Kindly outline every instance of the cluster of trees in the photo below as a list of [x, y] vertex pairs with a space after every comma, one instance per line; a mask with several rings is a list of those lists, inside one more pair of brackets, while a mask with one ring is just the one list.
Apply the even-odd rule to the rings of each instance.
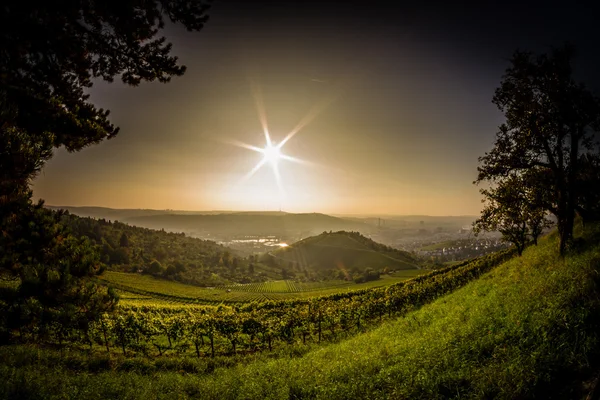
[[370, 281], [372, 281], [380, 279], [381, 272], [379, 271], [373, 270], [372, 268], [368, 268], [361, 273], [357, 273], [353, 274], [352, 278], [355, 283], [362, 283]]
[[575, 219], [578, 214], [584, 222], [600, 218], [600, 144], [597, 139], [600, 128], [600, 99], [573, 78], [574, 47], [569, 45], [554, 49], [548, 54], [537, 55], [520, 51], [515, 52], [500, 86], [496, 91], [493, 101], [504, 114], [507, 121], [499, 127], [493, 149], [480, 158], [476, 183], [488, 183], [489, 187], [481, 189], [486, 204], [480, 218], [474, 223], [476, 232], [493, 230], [501, 232], [506, 240], [514, 243], [520, 255], [528, 242], [536, 242], [543, 230], [555, 222], [560, 236], [560, 251], [563, 255], [572, 241]]
[[[189, 237], [182, 233], [173, 233], [132, 226], [123, 223], [75, 216], [67, 214], [63, 218], [63, 223], [69, 227], [77, 237], [85, 237], [98, 248], [101, 260], [109, 269], [125, 272], [145, 273], [163, 278], [201, 286], [212, 286], [230, 283], [246, 283], [264, 281], [266, 277], [263, 271], [255, 269], [258, 257], [252, 256], [244, 258], [238, 256], [230, 249], [211, 241]], [[273, 267], [273, 273], [277, 273], [280, 269]], [[268, 266], [263, 266], [263, 270]]]
[[31, 181], [58, 148], [76, 151], [116, 136], [119, 130], [108, 119], [109, 112], [95, 107], [86, 92], [98, 78], [111, 82], [116, 76], [126, 84], [135, 86], [144, 81], [168, 82], [172, 76], [182, 75], [185, 70], [171, 54], [171, 44], [158, 35], [167, 20], [181, 23], [189, 30], [200, 30], [207, 19], [207, 3], [202, 1], [176, 0], [101, 2], [85, 0], [58, 3], [6, 0], [0, 8], [0, 155], [0, 278], [9, 282], [0, 292], [0, 331], [5, 333], [14, 328], [35, 327], [41, 336], [51, 327], [63, 329], [86, 324], [114, 307], [116, 299], [113, 293], [95, 285], [89, 278], [102, 272], [99, 254], [89, 240], [72, 234], [61, 222], [62, 214], [45, 209], [42, 202], [34, 203], [29, 185]]

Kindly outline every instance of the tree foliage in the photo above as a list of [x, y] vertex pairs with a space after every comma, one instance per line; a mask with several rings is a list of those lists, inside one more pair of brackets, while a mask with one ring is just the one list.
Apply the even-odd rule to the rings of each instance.
[[[31, 200], [30, 181], [51, 157], [55, 148], [63, 147], [70, 151], [77, 151], [87, 146], [115, 136], [119, 130], [108, 119], [109, 112], [95, 107], [89, 100], [88, 90], [98, 78], [111, 82], [116, 76], [126, 84], [135, 86], [144, 81], [168, 82], [172, 76], [182, 75], [186, 70], [171, 53], [171, 44], [159, 35], [166, 22], [181, 23], [189, 30], [200, 30], [206, 21], [207, 2], [194, 0], [168, 0], [146, 1], [137, 0], [111, 1], [72, 0], [62, 2], [6, 0], [0, 7], [0, 275], [17, 283], [14, 288], [3, 291], [0, 304], [3, 310], [3, 332], [7, 334], [25, 324], [32, 324], [44, 329], [53, 326], [63, 330], [74, 324], [85, 324], [113, 306], [116, 297], [95, 286], [88, 278], [100, 272], [98, 254], [88, 241], [71, 235], [60, 223], [61, 215], [43, 208], [43, 203], [34, 204]], [[121, 250], [123, 258], [127, 256], [124, 245]]]
[[591, 206], [583, 194], [581, 184], [585, 178], [583, 158], [598, 152], [595, 136], [600, 129], [600, 100], [582, 84], [574, 81], [572, 65], [575, 49], [569, 45], [553, 49], [549, 54], [535, 55], [529, 52], [516, 51], [511, 60], [511, 66], [507, 69], [500, 86], [496, 91], [493, 101], [504, 114], [507, 121], [499, 127], [493, 149], [480, 158], [476, 183], [487, 181], [502, 188], [489, 192], [500, 196], [491, 202], [496, 205], [496, 214], [512, 210], [509, 204], [502, 204], [502, 210], [497, 200], [504, 196], [493, 191], [506, 191], [513, 176], [520, 177], [526, 185], [539, 193], [543, 202], [539, 207], [555, 216], [560, 236], [560, 251], [564, 252], [572, 237], [576, 210], [580, 210], [583, 216]]
[[[108, 119], [109, 112], [95, 107], [89, 100], [88, 90], [97, 78], [112, 82], [116, 76], [127, 84], [136, 86], [142, 81], [168, 82], [172, 76], [182, 75], [186, 70], [171, 53], [171, 44], [158, 34], [168, 21], [181, 23], [189, 30], [200, 30], [206, 21], [207, 2], [193, 0], [171, 0], [149, 1], [132, 0], [102, 2], [86, 0], [74, 0], [59, 3], [38, 1], [33, 3], [14, 0], [7, 0], [0, 9], [0, 122], [1, 134], [18, 135], [27, 143], [27, 148], [39, 151], [26, 153], [28, 161], [37, 163], [33, 171], [37, 171], [52, 154], [50, 149], [63, 146], [70, 151], [77, 151], [87, 146], [115, 136], [119, 130]], [[32, 169], [18, 169], [21, 165], [14, 163], [15, 169], [4, 172], [31, 177]]]
[[63, 330], [73, 326], [86, 332], [89, 323], [97, 319], [102, 313], [112, 310], [116, 304], [117, 298], [113, 292], [96, 285], [88, 279], [102, 272], [102, 266], [97, 252], [86, 238], [78, 239], [61, 223], [61, 213], [48, 210], [43, 207], [43, 201], [31, 207], [25, 206], [15, 214], [8, 214], [12, 221], [11, 228], [7, 229], [7, 221], [3, 220], [2, 238], [0, 240], [0, 271], [4, 279], [13, 280], [16, 285], [5, 288], [0, 297], [0, 308], [4, 318], [1, 328], [5, 340], [10, 338], [11, 333], [15, 328], [20, 330], [25, 326], [35, 328], [36, 337], [43, 337], [53, 330], [57, 336], [61, 337]]
[[474, 229], [476, 234], [482, 231], [498, 231], [503, 235], [503, 239], [514, 244], [520, 256], [527, 244], [531, 239], [535, 244], [543, 229], [550, 225], [550, 221], [546, 217], [546, 212], [542, 205], [542, 194], [535, 185], [530, 185], [528, 181], [520, 176], [512, 175], [499, 183], [496, 187], [482, 190], [486, 204], [479, 219], [474, 222]]

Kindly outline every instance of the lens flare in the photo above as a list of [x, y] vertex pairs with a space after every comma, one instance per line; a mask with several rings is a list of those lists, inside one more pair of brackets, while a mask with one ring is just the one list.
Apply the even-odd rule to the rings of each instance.
[[279, 146], [275, 146], [271, 144], [267, 144], [267, 146], [263, 149], [260, 151], [264, 154], [264, 159], [272, 164], [276, 164], [282, 157], [281, 156], [280, 148]]

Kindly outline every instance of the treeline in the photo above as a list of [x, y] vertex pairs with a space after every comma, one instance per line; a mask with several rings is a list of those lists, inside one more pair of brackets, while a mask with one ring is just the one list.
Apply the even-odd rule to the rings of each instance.
[[67, 329], [60, 327], [41, 336], [37, 330], [19, 330], [19, 340], [36, 342], [53, 341], [61, 343], [70, 342], [92, 346], [101, 346], [108, 352], [117, 350], [124, 354], [137, 353], [162, 355], [165, 351], [174, 350], [183, 353], [191, 351], [198, 357], [235, 353], [241, 350], [247, 352], [270, 349], [278, 343], [320, 342], [326, 340], [334, 340], [340, 333], [349, 334], [384, 318], [401, 315], [417, 306], [429, 302], [462, 286], [512, 256], [513, 250], [491, 255], [383, 288], [362, 290], [303, 300], [251, 303], [236, 307], [201, 308], [123, 307], [111, 314], [105, 314], [98, 320], [81, 328], [72, 326]]
[[63, 217], [63, 223], [78, 237], [86, 237], [99, 251], [101, 260], [109, 269], [118, 271], [150, 274], [158, 277], [201, 286], [215, 286], [232, 282], [243, 283], [263, 281], [267, 278], [263, 271], [255, 270], [254, 257], [246, 258], [238, 256], [230, 249], [211, 241], [189, 237], [182, 233], [174, 233], [137, 227], [118, 222], [113, 222], [102, 219], [85, 218], [66, 213]]

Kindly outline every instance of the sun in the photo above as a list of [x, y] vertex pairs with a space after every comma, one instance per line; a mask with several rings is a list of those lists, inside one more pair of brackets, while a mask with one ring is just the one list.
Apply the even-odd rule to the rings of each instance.
[[260, 151], [263, 153], [264, 157], [264, 161], [272, 164], [277, 164], [278, 162], [282, 157], [281, 150], [280, 152], [280, 147], [270, 143], [268, 143], [265, 148]]
[[232, 142], [232, 144], [260, 153], [264, 156], [262, 158], [243, 179], [246, 180], [255, 174], [260, 168], [266, 164], [270, 164], [271, 168], [272, 169], [278, 186], [281, 192], [283, 191], [282, 183], [278, 165], [281, 160], [285, 160], [305, 164], [311, 164], [303, 160], [287, 155], [282, 152], [282, 148], [290, 138], [290, 134], [280, 142], [276, 143], [272, 142], [268, 132], [265, 128], [265, 136], [266, 142], [264, 148], [257, 147], [240, 142]]
[[267, 125], [267, 119], [261, 92], [260, 86], [252, 84], [253, 92], [260, 122], [262, 127], [266, 143], [263, 148], [255, 146], [236, 140], [228, 140], [227, 143], [263, 154], [262, 159], [239, 181], [242, 182], [249, 180], [257, 171], [267, 164], [270, 164], [279, 192], [280, 204], [285, 194], [282, 177], [280, 173], [280, 162], [283, 160], [306, 165], [313, 166], [317, 164], [284, 154], [283, 149], [284, 145], [297, 134], [300, 130], [314, 119], [323, 107], [320, 103], [315, 107], [311, 108], [309, 112], [282, 140], [277, 143], [272, 142], [270, 134]]

